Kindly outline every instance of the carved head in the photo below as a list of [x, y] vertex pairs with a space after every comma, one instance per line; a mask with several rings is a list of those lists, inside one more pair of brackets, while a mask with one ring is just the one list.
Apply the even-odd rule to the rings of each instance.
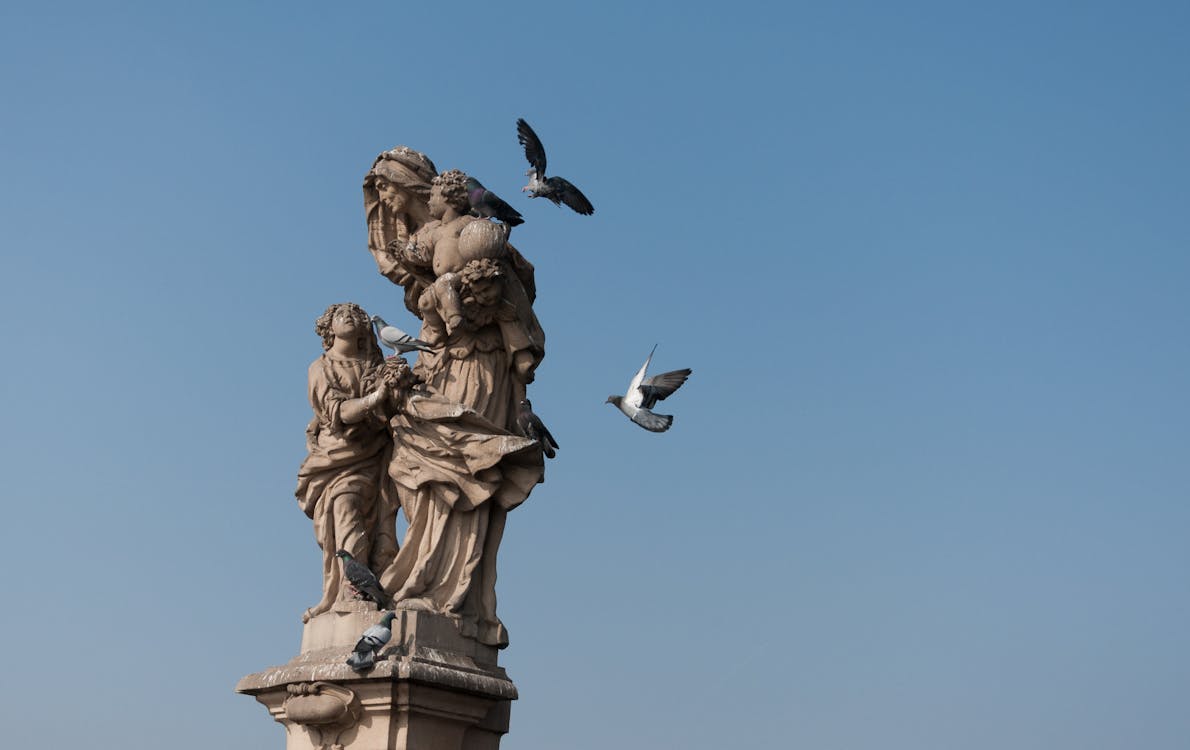
[[381, 182], [387, 187], [401, 190], [424, 202], [428, 200], [431, 182], [437, 173], [435, 166], [424, 154], [404, 146], [399, 146], [391, 150], [381, 153], [376, 159], [364, 180], [364, 188], [366, 197], [370, 189], [378, 190]]
[[384, 250], [391, 240], [403, 241], [429, 220], [428, 205], [431, 182], [438, 171], [425, 154], [403, 146], [379, 154], [364, 179], [363, 186], [366, 216], [369, 228], [369, 247], [374, 251]]
[[368, 359], [379, 361], [383, 358], [371, 327], [370, 317], [358, 304], [348, 302], [330, 305], [315, 323], [315, 331], [322, 339], [324, 350], [330, 349], [336, 337], [356, 337], [359, 350], [366, 355]]
[[435, 177], [432, 182], [429, 202], [431, 215], [440, 219], [447, 207], [453, 208], [458, 214], [467, 214], [470, 210], [470, 203], [468, 197], [467, 184], [468, 176], [460, 170], [451, 169]]
[[494, 305], [501, 300], [504, 286], [504, 273], [499, 262], [489, 258], [469, 261], [458, 275], [459, 283], [459, 295], [466, 306], [474, 305], [482, 308]]

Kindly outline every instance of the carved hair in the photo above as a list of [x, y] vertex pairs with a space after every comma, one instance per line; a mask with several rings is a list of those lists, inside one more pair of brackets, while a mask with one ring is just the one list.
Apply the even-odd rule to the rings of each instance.
[[471, 209], [468, 197], [467, 182], [469, 178], [464, 172], [456, 169], [451, 169], [435, 177], [431, 183], [435, 186], [440, 186], [442, 195], [445, 201], [458, 212], [464, 214], [468, 213]]
[[362, 332], [357, 342], [358, 349], [368, 361], [380, 362], [384, 359], [372, 330], [370, 316], [357, 304], [348, 302], [333, 304], [315, 321], [315, 332], [321, 337], [324, 351], [330, 349], [334, 342], [333, 325], [333, 319], [340, 310], [345, 310], [359, 323]]
[[495, 280], [505, 275], [498, 260], [490, 258], [470, 260], [459, 274], [460, 287], [466, 288], [489, 279]]

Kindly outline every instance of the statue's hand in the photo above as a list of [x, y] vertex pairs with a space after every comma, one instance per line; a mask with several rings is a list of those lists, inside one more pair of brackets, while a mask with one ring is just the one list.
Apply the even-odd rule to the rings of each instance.
[[399, 249], [399, 254], [402, 259], [413, 264], [426, 267], [429, 263], [425, 255], [425, 250], [417, 244], [416, 240], [411, 240]]

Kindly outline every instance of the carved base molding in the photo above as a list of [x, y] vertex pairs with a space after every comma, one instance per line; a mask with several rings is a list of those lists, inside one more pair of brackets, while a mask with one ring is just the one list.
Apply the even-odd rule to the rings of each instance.
[[303, 630], [303, 652], [286, 664], [244, 677], [236, 686], [237, 692], [254, 696], [287, 731], [286, 750], [498, 750], [501, 736], [508, 732], [511, 701], [517, 699], [516, 687], [496, 661], [496, 650], [459, 635], [455, 622], [447, 617], [420, 611], [399, 611], [392, 624], [393, 639], [379, 654], [375, 668], [361, 675], [343, 663], [363, 629], [379, 621], [380, 613], [367, 603], [351, 603], [312, 619]]

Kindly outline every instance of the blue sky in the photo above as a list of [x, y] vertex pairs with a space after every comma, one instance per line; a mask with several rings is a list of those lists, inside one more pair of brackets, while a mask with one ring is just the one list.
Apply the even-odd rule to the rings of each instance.
[[[1, 469], [6, 480], [0, 715], [12, 746], [281, 747], [283, 732], [252, 699], [231, 692], [237, 678], [292, 657], [300, 639], [299, 614], [319, 598], [319, 550], [292, 496], [307, 418], [305, 367], [320, 351], [312, 322], [329, 303], [350, 300], [409, 328], [398, 290], [377, 274], [367, 251], [360, 182], [376, 153], [402, 143], [477, 176], [527, 216], [516, 244], [535, 265], [548, 352], [530, 396], [563, 447], [545, 483], [508, 520], [497, 593], [513, 641], [501, 660], [519, 687], [508, 750], [744, 746], [900, 750], [1182, 749], [1190, 742], [1190, 503], [1186, 448], [1190, 441], [1190, 210], [1190, 11], [1178, 3], [627, 4], [359, 4], [338, 10], [324, 3], [6, 5], [0, 12], [0, 308], [9, 322]], [[667, 403], [676, 426], [660, 437], [635, 428], [602, 401], [622, 389], [654, 343], [658, 369], [694, 368], [690, 382]], [[521, 116], [543, 137], [553, 170], [577, 182], [597, 206], [590, 219], [518, 195], [525, 163], [514, 136]], [[78, 691], [70, 708], [58, 692], [65, 679]]]

